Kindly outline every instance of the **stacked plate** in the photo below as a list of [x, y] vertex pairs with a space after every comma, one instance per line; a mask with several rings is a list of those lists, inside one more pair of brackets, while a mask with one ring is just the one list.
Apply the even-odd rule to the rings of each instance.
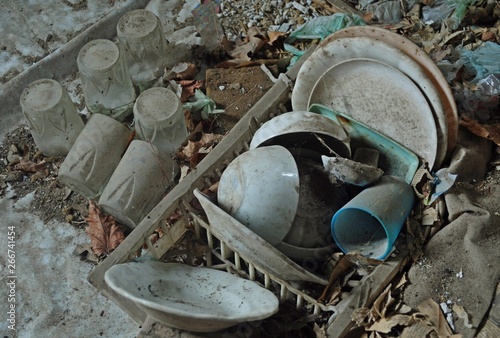
[[321, 104], [345, 114], [394, 140], [415, 153], [431, 169], [437, 169], [455, 146], [458, 132], [458, 118], [454, 98], [446, 80], [439, 69], [423, 50], [406, 38], [385, 29], [368, 26], [355, 26], [338, 31], [326, 38], [303, 64], [298, 74], [292, 95], [292, 106], [294, 111], [307, 110], [313, 104]]

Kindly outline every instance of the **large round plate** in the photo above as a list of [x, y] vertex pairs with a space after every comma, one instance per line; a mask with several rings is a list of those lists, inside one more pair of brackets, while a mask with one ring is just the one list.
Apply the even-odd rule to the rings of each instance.
[[438, 144], [435, 166], [439, 167], [446, 155], [447, 149], [447, 131], [448, 127], [445, 119], [441, 100], [435, 87], [419, 64], [400, 50], [383, 42], [365, 37], [334, 39], [329, 36], [303, 64], [298, 74], [292, 94], [292, 110], [308, 110], [307, 105], [313, 86], [326, 70], [339, 63], [350, 59], [365, 58], [385, 63], [401, 71], [417, 84], [428, 100], [434, 112], [433, 116], [437, 126]]
[[[337, 31], [321, 42], [320, 46], [330, 43], [333, 40], [341, 38], [360, 37], [366, 37], [383, 42], [389, 45], [397, 48], [411, 58], [421, 66], [427, 76], [433, 84], [439, 96], [443, 106], [447, 129], [447, 154], [449, 155], [454, 148], [456, 144], [458, 136], [458, 118], [457, 109], [453, 94], [445, 77], [437, 66], [421, 48], [407, 38], [383, 28], [371, 26], [353, 26]], [[435, 113], [439, 115], [439, 110], [434, 107]], [[440, 123], [441, 117], [437, 116]]]
[[331, 67], [321, 76], [313, 87], [308, 104], [321, 104], [346, 114], [387, 136], [411, 150], [433, 167], [436, 157], [438, 145], [437, 138], [437, 132], [433, 113], [424, 95], [414, 83], [404, 74], [395, 68], [383, 63], [367, 59], [351, 59], [337, 64]]

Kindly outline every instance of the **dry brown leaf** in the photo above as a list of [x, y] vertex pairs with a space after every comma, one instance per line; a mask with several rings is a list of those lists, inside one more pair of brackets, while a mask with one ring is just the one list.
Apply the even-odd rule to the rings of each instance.
[[287, 35], [288, 34], [284, 32], [274, 31], [269, 31], [267, 34], [269, 39], [268, 44], [272, 45], [274, 43], [281, 37], [283, 37]]
[[500, 145], [500, 123], [488, 125], [482, 125], [477, 121], [463, 116], [459, 122], [459, 124], [465, 127], [474, 134], [492, 141], [497, 145]]
[[125, 239], [125, 228], [117, 223], [113, 217], [108, 215], [104, 215], [99, 208], [93, 201], [89, 201], [89, 215], [87, 219], [88, 225], [85, 230], [91, 239], [91, 246], [95, 256], [108, 255]]
[[21, 158], [19, 164], [15, 165], [15, 169], [18, 170], [30, 173], [35, 173], [39, 171], [43, 171], [46, 167], [47, 162], [43, 160], [42, 161], [37, 163]]
[[174, 80], [192, 80], [196, 76], [197, 70], [197, 66], [195, 65], [196, 64], [184, 62], [186, 63], [181, 63], [175, 66], [172, 70], [175, 73], [173, 77]]
[[368, 324], [368, 317], [370, 313], [370, 309], [364, 307], [362, 308], [356, 308], [353, 312], [351, 316], [351, 320], [356, 323], [357, 326]]
[[428, 322], [435, 330], [439, 337], [451, 337], [453, 334], [439, 305], [433, 299], [429, 299], [419, 304], [417, 307], [421, 314], [423, 314]]
[[483, 32], [481, 36], [481, 40], [484, 41], [491, 41], [495, 42], [497, 39], [497, 35], [493, 32], [490, 30], [486, 30], [488, 31]]
[[248, 29], [247, 37], [244, 43], [238, 46], [229, 52], [230, 56], [237, 60], [246, 61], [250, 61], [253, 55], [255, 55], [264, 45], [268, 43], [268, 38], [256, 27], [252, 27]]
[[397, 315], [390, 316], [386, 318], [382, 318], [372, 324], [365, 327], [366, 331], [375, 331], [383, 333], [389, 333], [394, 327], [399, 325], [402, 326], [409, 326], [413, 324], [415, 320], [412, 315], [396, 314]]
[[186, 160], [189, 160], [196, 155], [201, 147], [200, 143], [196, 141], [191, 141], [189, 140], [187, 145], [182, 148], [181, 155], [182, 153], [181, 157]]
[[181, 102], [187, 102], [190, 97], [194, 95], [196, 89], [202, 88], [204, 84], [204, 80], [182, 80], [177, 83], [182, 87]]
[[201, 138], [199, 142], [204, 147], [209, 146], [207, 145], [212, 145], [219, 142], [223, 139], [224, 135], [218, 134], [207, 133], [203, 133]]
[[464, 307], [460, 306], [461, 305], [454, 304], [452, 310], [453, 308], [453, 312], [455, 312], [458, 317], [464, 321], [464, 326], [468, 328], [473, 328], [475, 327], [471, 324], [468, 313], [465, 311]]

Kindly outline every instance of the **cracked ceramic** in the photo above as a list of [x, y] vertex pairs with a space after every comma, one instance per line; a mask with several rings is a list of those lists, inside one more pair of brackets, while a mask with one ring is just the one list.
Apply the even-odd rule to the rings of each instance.
[[59, 180], [71, 189], [88, 198], [92, 199], [100, 195], [120, 161], [122, 155], [126, 149], [131, 135], [131, 131], [121, 123], [108, 116], [101, 114], [95, 114], [89, 120], [76, 140], [62, 164], [59, 170], [58, 175]]
[[149, 87], [163, 72], [168, 54], [167, 47], [167, 42], [164, 36], [162, 26], [157, 16], [148, 10], [142, 9], [138, 9], [129, 12], [122, 16], [117, 25], [117, 34], [120, 47], [121, 47], [133, 82], [141, 87]]
[[168, 155], [159, 151], [153, 144], [139, 140], [134, 140], [131, 143], [111, 177], [100, 197], [99, 204], [103, 211], [113, 216], [122, 223], [131, 228], [135, 228], [140, 221], [155, 207], [165, 194], [167, 188], [172, 182], [178, 171], [178, 167], [175, 161]]
[[[380, 62], [399, 70], [412, 80], [428, 101], [427, 105], [433, 113], [434, 124], [437, 136], [431, 135], [439, 140], [435, 157], [432, 161], [433, 165], [429, 165], [430, 168], [439, 166], [445, 157], [448, 146], [448, 125], [443, 114], [443, 104], [437, 88], [426, 73], [423, 67], [409, 56], [395, 47], [383, 42], [366, 37], [338, 38], [329, 36], [303, 64], [297, 76], [292, 95], [292, 106], [294, 110], [308, 110], [312, 91], [319, 78], [328, 70], [339, 63], [354, 59], [367, 59]], [[400, 140], [405, 137], [401, 134], [399, 138], [392, 138], [403, 144]], [[365, 122], [368, 126], [373, 127], [362, 119], [356, 118], [361, 122]], [[392, 121], [399, 117], [392, 117]], [[342, 112], [349, 115], [348, 111]], [[377, 91], [385, 87], [377, 88]], [[378, 131], [384, 133], [383, 129]]]
[[236, 157], [223, 172], [218, 186], [217, 197], [220, 207], [254, 232], [272, 245], [279, 243], [286, 235], [290, 229], [297, 210], [299, 199], [299, 173], [297, 165], [291, 153], [282, 146], [270, 146], [255, 149], [251, 149]]
[[171, 89], [162, 87], [153, 87], [140, 94], [134, 105], [135, 130], [139, 139], [152, 143], [163, 153], [173, 156], [188, 136], [188, 131], [184, 117], [183, 106], [179, 98]]
[[[341, 156], [346, 157], [351, 157], [349, 138], [342, 127], [337, 123], [321, 115], [305, 111], [293, 111], [279, 115], [264, 123], [256, 132], [252, 138], [250, 145], [250, 149], [268, 145], [280, 145], [287, 148], [304, 149], [314, 151], [319, 154], [330, 154], [329, 149], [332, 149]], [[316, 136], [320, 136], [323, 142], [318, 141]]]
[[25, 117], [36, 145], [46, 156], [64, 156], [68, 153], [78, 136], [85, 126], [78, 113], [76, 106], [72, 101], [67, 91], [61, 84], [54, 80], [50, 79], [41, 79], [30, 83], [23, 91], [20, 98], [20, 104]]
[[118, 294], [134, 302], [147, 314], [159, 322], [171, 327], [183, 330], [197, 332], [215, 332], [245, 322], [261, 320], [269, 317], [279, 311], [279, 300], [272, 292], [260, 286], [255, 282], [241, 278], [226, 272], [203, 267], [195, 267], [177, 263], [164, 263], [156, 261], [146, 261], [141, 263], [131, 262], [112, 266], [105, 274], [104, 279], [108, 286]]
[[93, 113], [99, 113], [107, 115], [119, 121], [123, 121], [132, 113], [132, 109], [136, 96], [135, 91], [129, 73], [128, 69], [118, 47], [114, 42], [104, 39], [97, 39], [89, 42], [83, 46], [79, 52], [77, 59], [77, 64], [82, 84], [86, 106]]

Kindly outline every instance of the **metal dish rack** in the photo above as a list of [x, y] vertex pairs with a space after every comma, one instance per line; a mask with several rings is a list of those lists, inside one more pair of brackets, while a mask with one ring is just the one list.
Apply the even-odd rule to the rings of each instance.
[[[124, 242], [90, 273], [88, 280], [105, 296], [113, 301], [124, 311], [136, 321], [141, 324], [151, 320], [135, 303], [117, 294], [107, 286], [104, 280], [104, 273], [114, 265], [129, 261], [137, 257], [141, 251], [160, 260], [189, 232], [208, 246], [205, 263], [209, 267], [226, 270], [247, 279], [253, 280], [275, 293], [281, 301], [292, 305], [299, 311], [328, 318], [326, 324], [328, 337], [342, 337], [352, 326], [351, 317], [352, 311], [358, 307], [369, 306], [405, 264], [407, 255], [404, 248], [377, 267], [370, 273], [354, 273], [344, 288], [339, 302], [335, 305], [327, 305], [317, 302], [316, 297], [301, 286], [284, 280], [266, 270], [266, 266], [257, 266], [250, 257], [243, 257], [225, 242], [213, 234], [202, 208], [193, 207], [197, 200], [193, 193], [195, 189], [203, 190], [218, 181], [224, 169], [236, 156], [249, 149], [248, 145], [255, 131], [265, 122], [275, 116], [289, 111], [286, 106], [290, 99], [292, 84], [304, 59], [312, 52], [312, 47], [306, 55], [289, 70], [285, 76], [280, 77], [269, 91], [248, 111], [224, 138], [180, 183], [176, 185], [127, 237]], [[164, 234], [154, 244], [150, 238], [159, 227]], [[168, 221], [180, 213], [174, 222]]]

